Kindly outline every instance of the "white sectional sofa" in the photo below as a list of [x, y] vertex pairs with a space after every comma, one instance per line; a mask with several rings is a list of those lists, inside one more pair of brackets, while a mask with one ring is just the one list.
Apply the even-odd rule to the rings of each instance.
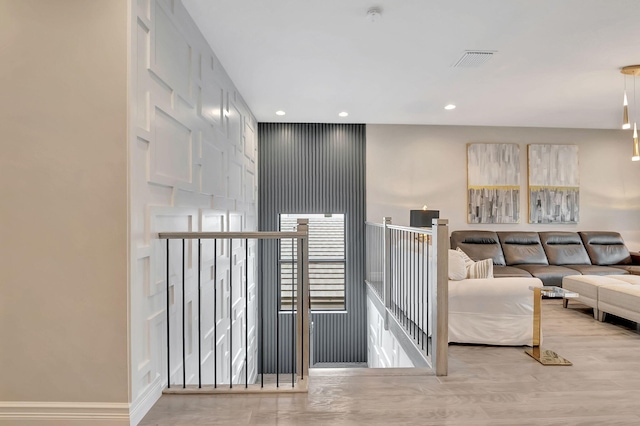
[[530, 277], [515, 277], [493, 278], [493, 263], [491, 259], [475, 262], [460, 250], [449, 250], [448, 277], [448, 301], [449, 343], [487, 344], [492, 345], [531, 345], [533, 337], [533, 307], [534, 293], [529, 287], [543, 287], [541, 279]]
[[533, 292], [529, 287], [542, 287], [542, 281], [536, 278], [509, 277], [511, 278], [496, 278], [449, 280], [449, 342], [497, 345], [511, 345], [516, 346], [532, 344], [533, 330]]

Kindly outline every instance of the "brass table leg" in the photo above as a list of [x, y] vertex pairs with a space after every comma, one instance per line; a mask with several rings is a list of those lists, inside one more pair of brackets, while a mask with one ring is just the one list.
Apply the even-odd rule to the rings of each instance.
[[533, 337], [532, 348], [524, 351], [543, 365], [572, 365], [572, 363], [551, 350], [544, 350], [540, 347], [541, 327], [541, 306], [542, 292], [540, 288], [533, 288], [534, 302], [533, 306], [534, 310], [533, 315]]

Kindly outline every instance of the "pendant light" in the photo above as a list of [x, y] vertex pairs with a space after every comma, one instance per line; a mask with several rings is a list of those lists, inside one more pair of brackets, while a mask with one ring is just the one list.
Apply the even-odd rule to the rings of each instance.
[[624, 77], [624, 86], [623, 107], [623, 120], [622, 129], [628, 129], [630, 128], [630, 124], [628, 112], [628, 103], [626, 91], [626, 74]]
[[633, 152], [632, 161], [640, 161], [640, 150], [638, 138], [637, 129], [636, 123], [634, 123], [633, 144]]
[[[626, 75], [632, 75], [633, 77], [634, 112], [637, 116], [638, 113], [636, 97], [636, 76], [640, 75], [640, 65], [624, 66], [621, 71], [625, 76], [625, 87], [623, 107], [623, 130], [628, 122], [630, 124], [628, 117], [628, 105], [626, 93]], [[633, 152], [632, 161], [640, 161], [640, 149], [637, 131], [637, 120], [634, 120], [633, 145]]]
[[[633, 152], [632, 161], [640, 161], [640, 156], [638, 144], [637, 124], [635, 120], [634, 122], [633, 143]], [[634, 109], [637, 116], [637, 112], [636, 89], [635, 84], [636, 80], [636, 76], [634, 73], [633, 77], [634, 95]]]

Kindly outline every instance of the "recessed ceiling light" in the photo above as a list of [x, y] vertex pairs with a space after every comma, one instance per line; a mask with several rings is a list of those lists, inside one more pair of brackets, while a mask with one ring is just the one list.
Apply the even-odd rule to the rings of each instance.
[[283, 116], [286, 114], [285, 111], [279, 110], [277, 112], [276, 110], [276, 115]]
[[346, 112], [340, 112], [338, 115], [341, 117], [347, 117], [349, 114]]
[[456, 106], [452, 104], [449, 104], [445, 106], [444, 109], [448, 110], [452, 110], [456, 108]]

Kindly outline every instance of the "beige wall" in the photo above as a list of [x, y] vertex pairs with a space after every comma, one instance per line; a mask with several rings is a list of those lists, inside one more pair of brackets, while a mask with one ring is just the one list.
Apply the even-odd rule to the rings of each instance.
[[68, 0], [48, 1], [26, 0], [0, 0], [0, 36], [2, 96], [0, 102], [0, 263], [0, 364], [2, 371], [0, 382], [0, 401], [128, 403], [127, 304], [127, 0]]
[[[640, 250], [640, 228], [638, 221], [640, 210], [640, 162], [631, 162], [632, 148], [630, 131], [533, 128], [387, 125], [367, 125], [367, 216], [370, 221], [381, 222], [382, 216], [392, 216], [394, 224], [409, 225], [409, 209], [419, 209], [425, 203], [430, 208], [440, 210], [440, 217], [449, 219], [450, 230], [466, 229], [515, 230], [612, 230], [621, 232], [630, 249]], [[487, 225], [467, 224], [466, 209], [467, 196], [466, 147], [468, 143], [516, 143], [520, 145], [521, 177], [521, 212], [520, 223], [511, 225], [503, 224]], [[537, 225], [528, 223], [527, 196], [527, 144], [578, 144], [580, 175], [580, 223], [576, 225]]]

